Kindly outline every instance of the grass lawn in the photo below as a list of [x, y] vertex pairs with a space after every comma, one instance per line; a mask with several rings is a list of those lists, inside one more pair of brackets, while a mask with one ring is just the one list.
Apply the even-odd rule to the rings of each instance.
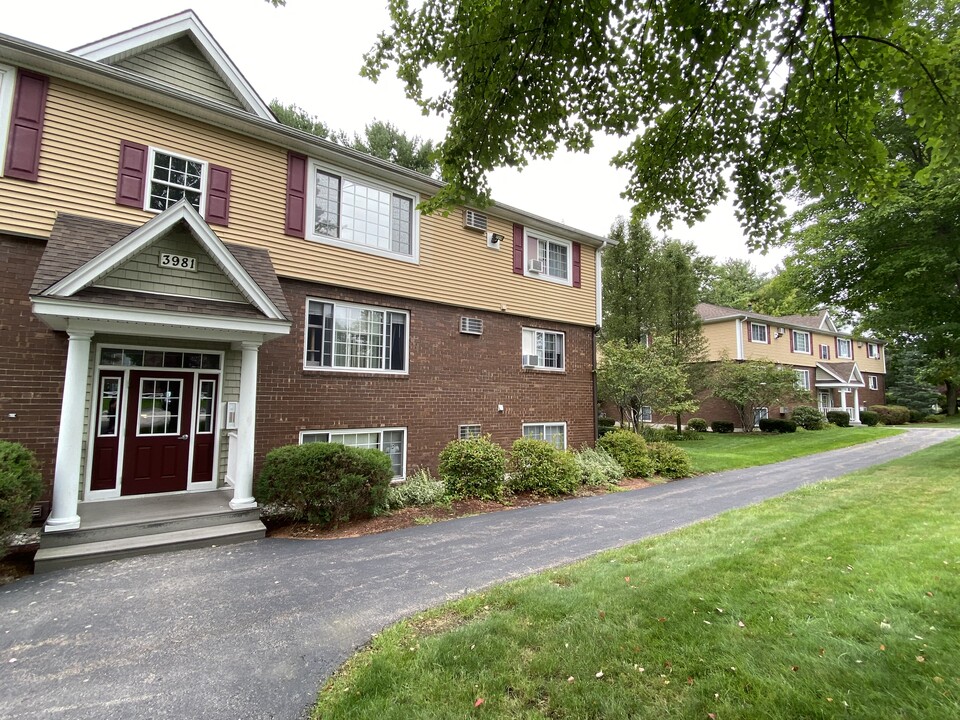
[[954, 440], [898, 461], [815, 486], [675, 532], [457, 601], [385, 630], [320, 693], [315, 718], [416, 718], [712, 719], [889, 718], [943, 719], [960, 717], [960, 440]]
[[756, 466], [854, 445], [905, 432], [894, 427], [861, 427], [832, 428], [821, 431], [799, 432], [794, 434], [744, 433], [719, 434], [705, 433], [702, 440], [678, 443], [691, 457], [694, 468], [700, 474]]

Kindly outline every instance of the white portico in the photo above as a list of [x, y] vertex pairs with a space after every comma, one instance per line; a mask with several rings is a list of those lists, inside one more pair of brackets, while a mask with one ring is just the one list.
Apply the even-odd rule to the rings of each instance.
[[816, 384], [818, 395], [818, 404], [821, 411], [840, 410], [847, 412], [851, 420], [851, 424], [860, 425], [860, 403], [859, 392], [865, 385], [863, 377], [855, 362], [818, 362], [816, 368]]

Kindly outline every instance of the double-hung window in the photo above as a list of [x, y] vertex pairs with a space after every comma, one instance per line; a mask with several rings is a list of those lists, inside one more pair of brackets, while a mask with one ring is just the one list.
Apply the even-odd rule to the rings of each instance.
[[793, 347], [793, 352], [798, 353], [811, 354], [811, 338], [810, 333], [805, 331], [794, 330], [792, 331]]
[[0, 65], [0, 176], [4, 171], [5, 156], [7, 149], [9, 128], [13, 104], [16, 70], [12, 67], [5, 65]]
[[308, 300], [305, 346], [305, 368], [311, 368], [363, 372], [406, 373], [407, 369], [409, 315], [405, 312], [379, 307], [359, 305], [323, 300]]
[[751, 342], [760, 343], [768, 343], [768, 327], [766, 324], [750, 322]]
[[759, 407], [754, 409], [754, 420], [753, 425], [758, 426], [760, 421], [764, 419], [769, 419], [769, 412], [767, 407]]
[[458, 430], [458, 439], [465, 440], [481, 437], [481, 424], [466, 424], [464, 425], [459, 425]]
[[572, 284], [572, 242], [546, 237], [530, 231], [525, 231], [525, 261], [524, 274], [533, 277], [538, 277], [565, 284]]
[[879, 359], [880, 355], [880, 351], [878, 343], [871, 343], [867, 342], [867, 352], [868, 358], [875, 359]]
[[415, 193], [402, 192], [373, 180], [347, 175], [328, 167], [313, 163], [310, 179], [312, 200], [308, 226], [308, 238], [393, 258], [416, 262], [418, 258], [418, 222], [416, 210], [418, 197]]
[[878, 390], [878, 377], [875, 375], [868, 375], [868, 386], [870, 390]]
[[819, 351], [820, 359], [826, 360], [830, 360], [830, 346], [827, 344], [819, 344]]
[[206, 163], [202, 161], [151, 148], [150, 161], [148, 208], [157, 211], [162, 211], [184, 198], [200, 213], [204, 214], [204, 194]]
[[837, 349], [837, 358], [852, 359], [852, 341], [848, 339], [836, 337]]
[[301, 444], [316, 442], [325, 442], [342, 444], [350, 447], [379, 449], [390, 457], [394, 478], [401, 478], [405, 476], [406, 445], [406, 428], [388, 428], [386, 429], [375, 429], [315, 431], [307, 431], [301, 432], [300, 439]]
[[525, 438], [545, 441], [550, 443], [562, 450], [566, 448], [566, 423], [526, 423], [522, 425], [522, 436]]
[[553, 370], [564, 370], [564, 333], [558, 332], [525, 328], [522, 331], [522, 366], [526, 367]]
[[802, 390], [806, 391], [810, 391], [810, 372], [806, 369], [794, 369], [797, 376], [797, 387]]

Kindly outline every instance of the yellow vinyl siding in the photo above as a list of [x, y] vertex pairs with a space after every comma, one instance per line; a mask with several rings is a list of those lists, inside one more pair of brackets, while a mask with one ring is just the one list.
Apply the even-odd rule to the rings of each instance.
[[[768, 337], [770, 342], [766, 344], [753, 342], [750, 341], [750, 320], [743, 322], [744, 344], [744, 357], [748, 360], [766, 360], [791, 365], [813, 365], [816, 356], [807, 354], [791, 352], [790, 330], [785, 328], [786, 332], [780, 338], [776, 338], [777, 325], [768, 325]], [[813, 347], [816, 353], [816, 346], [815, 341]]]
[[733, 319], [728, 322], [704, 324], [702, 328], [704, 337], [707, 342], [707, 356], [709, 360], [718, 360], [725, 356], [730, 359], [737, 359], [736, 324]]
[[283, 235], [287, 150], [131, 101], [53, 79], [48, 97], [38, 184], [0, 178], [0, 231], [48, 236], [57, 211], [141, 225], [154, 214], [114, 204], [120, 140], [124, 139], [194, 157], [232, 169], [229, 227], [212, 227], [223, 240], [268, 248], [278, 275], [436, 302], [591, 326], [595, 324], [595, 251], [584, 245], [581, 256], [582, 288], [573, 288], [512, 273], [512, 224], [490, 217], [490, 229], [506, 236], [499, 251], [488, 249], [483, 233], [463, 229], [460, 211], [420, 218], [420, 260], [417, 265]]

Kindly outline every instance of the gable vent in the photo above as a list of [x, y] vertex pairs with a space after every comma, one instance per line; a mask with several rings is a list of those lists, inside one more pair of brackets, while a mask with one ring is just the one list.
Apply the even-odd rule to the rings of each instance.
[[471, 209], [464, 209], [464, 228], [482, 231], [486, 231], [488, 226], [488, 220], [486, 215]]
[[483, 331], [483, 320], [479, 318], [464, 317], [460, 317], [460, 332], [464, 334], [482, 335]]

